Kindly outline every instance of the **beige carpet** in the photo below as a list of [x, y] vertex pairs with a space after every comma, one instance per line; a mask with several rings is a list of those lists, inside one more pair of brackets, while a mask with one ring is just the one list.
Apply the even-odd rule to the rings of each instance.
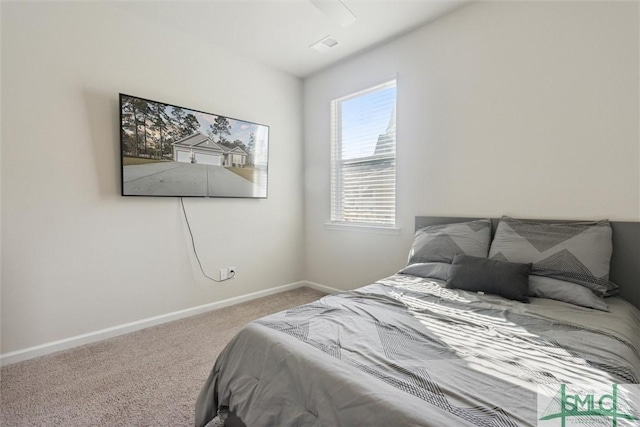
[[192, 426], [194, 422], [194, 405], [198, 394], [218, 354], [240, 328], [256, 318], [315, 300], [323, 296], [321, 292], [306, 287], [286, 292], [146, 329], [100, 342], [3, 367], [1, 371], [0, 398], [0, 426]]

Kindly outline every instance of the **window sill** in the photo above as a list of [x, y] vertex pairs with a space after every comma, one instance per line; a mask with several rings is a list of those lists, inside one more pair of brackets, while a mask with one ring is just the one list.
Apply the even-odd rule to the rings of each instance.
[[356, 224], [344, 223], [330, 222], [324, 224], [328, 230], [349, 231], [372, 233], [383, 234], [396, 235], [400, 234], [401, 229], [394, 226], [384, 226], [368, 225]]

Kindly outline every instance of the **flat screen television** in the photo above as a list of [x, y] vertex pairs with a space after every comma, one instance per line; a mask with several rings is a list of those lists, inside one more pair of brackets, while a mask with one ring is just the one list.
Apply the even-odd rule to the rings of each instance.
[[124, 94], [120, 94], [120, 114], [121, 130], [120, 135], [122, 182], [122, 196], [204, 197], [267, 198], [269, 126], [263, 125]]

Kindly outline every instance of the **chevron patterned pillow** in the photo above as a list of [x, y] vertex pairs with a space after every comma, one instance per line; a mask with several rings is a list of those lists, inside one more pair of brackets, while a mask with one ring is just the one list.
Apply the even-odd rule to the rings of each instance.
[[465, 222], [428, 226], [421, 229], [416, 232], [413, 244], [409, 255], [408, 264], [434, 262], [442, 262], [450, 264], [455, 256], [460, 254], [486, 258], [488, 253], [491, 237], [491, 221], [486, 219]]
[[514, 219], [506, 216], [500, 219], [489, 253], [489, 259], [521, 263], [533, 263], [531, 274], [550, 277], [580, 284], [601, 295], [606, 292], [609, 281], [609, 267], [612, 251], [612, 231], [608, 220], [592, 222], [548, 223]]

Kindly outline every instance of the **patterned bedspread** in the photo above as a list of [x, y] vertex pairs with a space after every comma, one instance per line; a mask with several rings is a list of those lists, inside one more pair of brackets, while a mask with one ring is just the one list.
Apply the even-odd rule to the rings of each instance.
[[250, 324], [237, 335], [219, 357], [199, 397], [196, 410], [196, 425], [203, 426], [221, 409], [233, 411], [248, 426], [441, 426], [445, 425], [504, 426], [537, 425], [537, 384], [635, 384], [640, 379], [640, 313], [624, 300], [615, 300], [611, 313], [599, 312], [555, 301], [535, 299], [529, 304], [444, 288], [441, 282], [404, 275], [397, 275], [357, 290], [325, 297], [318, 301], [260, 319]]

